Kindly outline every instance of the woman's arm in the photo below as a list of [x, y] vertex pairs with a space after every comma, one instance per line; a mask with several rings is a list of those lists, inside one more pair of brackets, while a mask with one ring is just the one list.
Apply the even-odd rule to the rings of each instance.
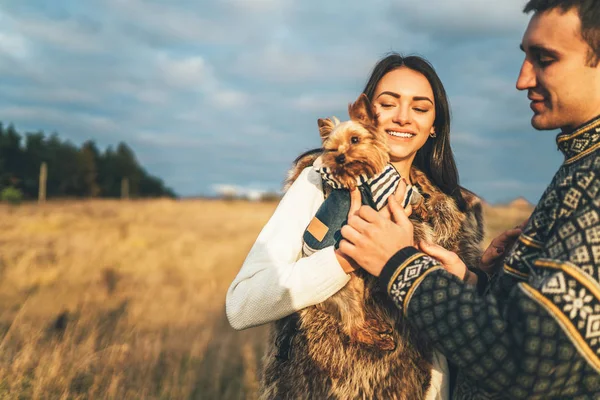
[[349, 276], [344, 272], [332, 247], [325, 248], [305, 258], [301, 258], [303, 233], [323, 201], [323, 196], [320, 176], [311, 168], [306, 167], [286, 193], [274, 213], [261, 232], [227, 293], [226, 302], [226, 313], [231, 326], [235, 329], [240, 330], [277, 320], [306, 307], [320, 303], [339, 291], [349, 281]]

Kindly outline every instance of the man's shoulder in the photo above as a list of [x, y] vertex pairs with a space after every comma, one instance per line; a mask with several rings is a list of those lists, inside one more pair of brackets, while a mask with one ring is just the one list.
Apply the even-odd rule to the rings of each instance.
[[567, 187], [573, 196], [577, 191], [579, 195], [588, 196], [593, 199], [600, 200], [600, 148], [592, 153], [567, 166], [567, 169], [561, 179], [556, 183], [558, 187]]

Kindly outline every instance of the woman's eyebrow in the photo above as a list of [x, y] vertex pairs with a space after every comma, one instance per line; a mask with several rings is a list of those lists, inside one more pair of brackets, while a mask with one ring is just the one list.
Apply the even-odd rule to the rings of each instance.
[[[401, 97], [400, 94], [393, 92], [389, 91], [385, 91], [381, 93], [376, 97], [378, 98], [383, 95], [389, 95], [393, 97], [398, 99]], [[413, 101], [429, 101], [432, 105], [433, 103], [433, 102], [429, 97], [425, 96], [415, 96], [414, 98], [413, 96]]]
[[381, 93], [376, 97], [378, 98], [382, 96], [383, 95], [389, 95], [395, 98], [400, 98], [400, 95], [397, 93], [389, 91], [385, 91]]
[[415, 96], [414, 98], [413, 96], [413, 101], [429, 101], [432, 105], [433, 103], [433, 102], [429, 97], [423, 96]]

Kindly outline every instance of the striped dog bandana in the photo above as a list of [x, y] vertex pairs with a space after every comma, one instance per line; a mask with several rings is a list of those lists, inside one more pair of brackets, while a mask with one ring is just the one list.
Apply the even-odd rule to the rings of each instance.
[[[390, 195], [394, 193], [400, 181], [401, 177], [397, 170], [392, 165], [388, 163], [382, 172], [370, 178], [363, 174], [357, 178], [357, 185], [363, 194], [367, 188], [366, 192], [370, 192], [372, 203], [375, 209], [379, 210], [384, 207]], [[338, 181], [337, 181], [330, 168], [323, 166], [320, 156], [313, 164], [313, 168], [320, 173], [322, 180], [335, 189], [344, 189], [345, 187]], [[406, 207], [409, 203], [414, 204], [418, 202], [421, 196], [416, 187], [409, 184], [401, 206]]]

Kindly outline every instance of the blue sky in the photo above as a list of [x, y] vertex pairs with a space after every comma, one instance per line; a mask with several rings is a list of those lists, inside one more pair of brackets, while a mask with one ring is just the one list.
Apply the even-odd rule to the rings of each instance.
[[53, 131], [78, 144], [92, 138], [102, 148], [122, 140], [131, 145], [141, 163], [182, 195], [214, 194], [216, 188], [231, 185], [246, 189], [278, 190], [293, 159], [303, 151], [320, 145], [316, 119], [330, 116], [347, 117], [347, 104], [357, 98], [375, 62], [389, 51], [423, 55], [433, 63], [448, 91], [453, 114], [451, 140], [463, 184], [490, 202], [503, 202], [522, 195], [535, 204], [563, 158], [555, 146], [555, 132], [537, 132], [530, 127], [531, 112], [525, 95], [514, 88], [523, 54], [518, 48], [529, 17], [521, 13], [525, 1], [447, 0], [412, 1], [402, 0], [341, 1], [289, 0], [94, 0], [80, 1], [4, 0], [0, 7], [0, 122], [13, 122], [19, 131]]

